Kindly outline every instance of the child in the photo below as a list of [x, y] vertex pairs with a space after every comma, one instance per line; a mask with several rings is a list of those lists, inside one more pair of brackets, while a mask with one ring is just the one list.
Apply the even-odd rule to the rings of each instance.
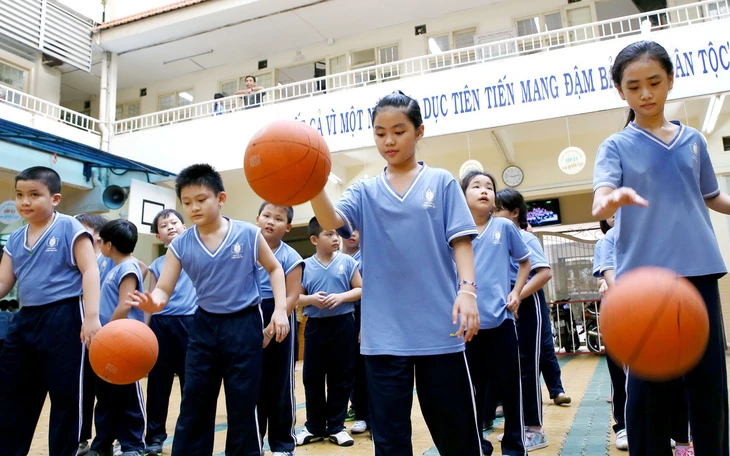
[[340, 446], [351, 446], [354, 442], [344, 426], [350, 392], [352, 388], [357, 341], [357, 330], [354, 317], [354, 302], [361, 297], [362, 280], [355, 259], [339, 252], [340, 238], [334, 230], [323, 230], [315, 218], [311, 218], [308, 228], [311, 242], [316, 246], [316, 254], [306, 259], [302, 283], [303, 293], [299, 300], [304, 307], [304, 313], [308, 318], [305, 328], [303, 381], [305, 389], [307, 420], [304, 427], [297, 436], [297, 444], [302, 445], [322, 440], [328, 435], [330, 441]]
[[[472, 241], [478, 282], [484, 284], [479, 294], [478, 302], [481, 322], [480, 331], [465, 347], [470, 370], [475, 386], [478, 423], [493, 420], [498, 397], [502, 399], [505, 421], [505, 431], [502, 441], [502, 454], [524, 456], [527, 450], [535, 449], [527, 442], [523, 425], [519, 351], [514, 319], [520, 306], [520, 294], [530, 271], [530, 251], [513, 223], [506, 219], [493, 217], [496, 185], [492, 174], [472, 170], [463, 177], [461, 184], [468, 205], [480, 234]], [[511, 260], [519, 263], [518, 279], [510, 284], [510, 270]], [[482, 437], [482, 448], [485, 455], [490, 456], [493, 451], [492, 443]]]
[[[80, 222], [92, 237], [94, 249], [100, 274], [100, 285], [103, 283], [113, 261], [106, 257], [101, 252], [101, 240], [99, 237], [99, 232], [108, 221], [100, 215], [83, 213], [73, 217]], [[89, 449], [89, 441], [91, 438], [93, 419], [93, 413], [95, 402], [95, 381], [93, 375], [87, 375], [83, 384], [83, 415], [79, 447], [77, 452], [77, 456], [81, 456], [88, 453]], [[84, 371], [88, 373], [92, 372], [87, 351], [84, 357]]]
[[[295, 382], [294, 372], [295, 368], [296, 315], [294, 311], [301, 292], [303, 261], [301, 257], [293, 248], [282, 242], [283, 236], [290, 231], [293, 217], [293, 208], [288, 206], [280, 206], [265, 202], [260, 207], [256, 222], [266, 242], [283, 268], [285, 276], [287, 309], [291, 331], [281, 343], [270, 343], [271, 338], [265, 336], [262, 375], [257, 410], [260, 436], [262, 440], [268, 429], [268, 442], [274, 456], [293, 456], [296, 443], [294, 432], [296, 405], [294, 396]], [[275, 308], [269, 276], [260, 265], [258, 269], [262, 300], [261, 307], [265, 326], [269, 324]]]
[[[637, 267], [653, 265], [667, 268], [686, 278], [698, 289], [707, 307], [710, 325], [707, 349], [698, 365], [683, 377], [689, 404], [690, 420], [696, 455], [729, 455], [727, 376], [717, 279], [727, 272], [711, 224], [707, 208], [730, 215], [730, 197], [720, 191], [704, 138], [699, 132], [678, 122], [668, 122], [664, 115], [665, 102], [674, 81], [672, 60], [664, 48], [655, 42], [642, 41], [625, 47], [614, 60], [611, 77], [619, 93], [631, 109], [626, 128], [605, 140], [598, 151], [595, 167], [593, 216], [605, 220], [621, 208], [615, 219], [615, 278]], [[653, 382], [640, 379], [629, 372], [627, 387], [628, 402], [626, 411], [628, 442], [632, 453], [644, 455], [670, 455], [671, 410], [677, 403], [672, 397], [671, 382]], [[662, 230], [656, 230], [656, 220], [662, 220]]]
[[[197, 164], [183, 169], [176, 179], [176, 191], [187, 217], [195, 226], [173, 239], [166, 255], [163, 268], [154, 290], [143, 294], [136, 291], [129, 299], [147, 313], [155, 313], [164, 309], [183, 270], [188, 274], [196, 290], [198, 308], [189, 329], [189, 341], [185, 369], [186, 380], [172, 450], [172, 456], [212, 454], [213, 450], [217, 397], [223, 380], [227, 404], [228, 424], [226, 454], [260, 455], [261, 447], [257, 429], [256, 404], [260, 385], [264, 334], [282, 342], [290, 330], [286, 313], [285, 282], [283, 270], [263, 238], [259, 229], [252, 224], [229, 219], [221, 215], [221, 208], [227, 198], [220, 174], [208, 164]], [[270, 324], [264, 329], [261, 320], [259, 287], [256, 276], [257, 261], [269, 272], [276, 307]]]
[[50, 456], [75, 454], [78, 449], [81, 417], [80, 387], [83, 377], [84, 342], [89, 344], [99, 328], [99, 276], [91, 237], [79, 222], [54, 210], [61, 200], [61, 178], [54, 170], [44, 167], [30, 167], [15, 177], [16, 209], [28, 224], [10, 234], [0, 265], [0, 298], [5, 297], [18, 281], [18, 299], [24, 304], [12, 320], [0, 359], [0, 446], [3, 454], [27, 454], [46, 394], [50, 394], [49, 452]]
[[[478, 234], [458, 183], [448, 171], [430, 168], [415, 159], [416, 144], [423, 137], [424, 131], [420, 107], [415, 100], [398, 91], [381, 99], [373, 110], [371, 117], [376, 147], [388, 164], [383, 173], [372, 179], [358, 181], [349, 188], [335, 208], [324, 191], [311, 201], [316, 216], [325, 230], [338, 229], [344, 237], [349, 237], [354, 229], [360, 230], [363, 252], [363, 268], [370, 271], [363, 290], [362, 309], [361, 351], [365, 358], [371, 408], [370, 425], [373, 434], [375, 456], [413, 455], [410, 420], [415, 376], [421, 409], [439, 453], [443, 456], [480, 456], [481, 449], [471, 382], [464, 352], [464, 340], [469, 341], [479, 330], [479, 314], [475, 298], [474, 265], [471, 238]], [[453, 286], [459, 281], [459, 293]]]
[[[95, 411], [95, 436], [91, 446], [90, 456], [105, 456], [111, 454], [114, 438], [118, 439], [124, 456], [143, 456], [145, 448], [144, 440], [145, 420], [144, 399], [139, 381], [128, 385], [113, 385], [94, 375], [97, 400]], [[118, 319], [129, 318], [144, 322], [143, 311], [126, 303], [128, 294], [143, 290], [143, 277], [138, 263], [131, 255], [137, 243], [137, 228], [132, 222], [120, 219], [108, 222], [99, 232], [102, 254], [113, 261], [113, 265], [107, 274], [101, 288], [100, 317], [102, 325]]]
[[[156, 336], [159, 344], [159, 353], [157, 362], [148, 376], [147, 387], [147, 405], [146, 450], [148, 454], [155, 456], [162, 454], [162, 446], [167, 437], [166, 426], [170, 397], [175, 375], [178, 376], [181, 392], [185, 389], [185, 361], [187, 352], [189, 329], [197, 309], [195, 288], [187, 274], [183, 270], [180, 274], [169, 301], [162, 311], [149, 317], [149, 326]], [[164, 209], [154, 217], [151, 230], [166, 247], [178, 236], [185, 231], [182, 215], [173, 209]], [[148, 290], [154, 290], [164, 265], [166, 256], [162, 256], [153, 261], [149, 268], [152, 274]]]
[[[551, 278], [552, 274], [539, 242], [535, 236], [527, 231], [527, 209], [523, 196], [515, 189], [503, 189], [496, 195], [498, 211], [494, 215], [510, 219], [516, 227], [520, 228], [520, 234], [530, 250], [531, 268], [529, 279], [520, 292], [521, 303], [516, 325], [519, 343], [524, 415], [529, 449], [545, 448], [548, 443], [542, 427], [542, 391], [540, 381], [540, 366], [543, 313], [549, 313], [542, 288]], [[518, 265], [513, 261], [511, 267], [510, 278], [513, 283], [517, 279]]]
[[[349, 430], [353, 434], [361, 434], [368, 430], [369, 413], [368, 408], [367, 387], [365, 369], [364, 358], [360, 352], [360, 342], [359, 337], [361, 325], [361, 299], [354, 302], [355, 308], [354, 314], [356, 327], [358, 332], [358, 338], [353, 387], [351, 396], [352, 406], [352, 416], [355, 421]], [[354, 230], [350, 238], [345, 240], [343, 244], [342, 252], [350, 256], [357, 261], [358, 269], [362, 278], [362, 252], [360, 249], [360, 244], [359, 231]]]

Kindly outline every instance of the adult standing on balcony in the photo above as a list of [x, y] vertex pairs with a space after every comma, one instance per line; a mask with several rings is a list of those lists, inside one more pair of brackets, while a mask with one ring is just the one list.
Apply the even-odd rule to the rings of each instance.
[[243, 98], [246, 109], [257, 107], [261, 105], [262, 99], [265, 94], [259, 93], [264, 87], [256, 85], [256, 80], [255, 76], [249, 75], [245, 77], [245, 88], [236, 92], [236, 95], [244, 95]]

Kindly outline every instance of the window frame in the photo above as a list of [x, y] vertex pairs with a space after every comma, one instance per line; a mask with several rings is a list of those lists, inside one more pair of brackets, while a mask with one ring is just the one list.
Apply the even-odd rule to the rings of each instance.
[[137, 99], [131, 100], [119, 103], [116, 104], [115, 109], [115, 117], [116, 117], [116, 109], [122, 106], [122, 117], [120, 118], [115, 118], [115, 121], [120, 120], [131, 118], [128, 114], [128, 109], [129, 105], [133, 105], [135, 104], [139, 105], [139, 114], [136, 116], [142, 116], [141, 105], [141, 98]]
[[[449, 39], [449, 49], [445, 50], [442, 50], [442, 53], [456, 50], [455, 45], [455, 34], [466, 32], [473, 30], [473, 36], [478, 36], [479, 30], [479, 24], [475, 24], [445, 31], [440, 31], [435, 33], [431, 33], [424, 36], [425, 55], [430, 56], [434, 56], [439, 54], [431, 54], [429, 46], [429, 40], [432, 38], [448, 35]], [[474, 46], [473, 41], [471, 45], [466, 47]]]
[[[180, 108], [179, 103], [178, 105], [179, 99], [179, 94], [182, 92], [191, 92], [193, 95], [193, 100], [190, 104], [195, 104], [195, 94], [194, 87], [190, 87], [188, 88], [180, 89], [159, 94], [157, 97], [157, 111], [160, 112]], [[175, 97], [175, 106], [170, 108], [162, 109], [160, 104], [161, 98], [172, 95], [176, 96]]]
[[29, 86], [31, 71], [31, 69], [17, 64], [10, 61], [6, 59], [0, 58], [0, 63], [20, 71], [23, 73], [23, 88], [21, 89], [11, 85], [3, 83], [5, 85], [19, 91], [24, 93], [29, 94]]

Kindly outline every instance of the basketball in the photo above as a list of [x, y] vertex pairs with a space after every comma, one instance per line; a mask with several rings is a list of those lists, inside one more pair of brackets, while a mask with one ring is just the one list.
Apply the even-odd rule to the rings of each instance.
[[93, 339], [89, 349], [90, 363], [95, 373], [101, 378], [109, 383], [121, 385], [134, 383], [149, 373], [154, 366], [158, 355], [158, 340], [150, 328], [140, 321], [127, 318], [113, 321], [102, 327]]
[[709, 323], [707, 310], [701, 295], [689, 281], [666, 269], [655, 267], [642, 267], [627, 273], [618, 280], [613, 288], [608, 291], [600, 309], [600, 328], [604, 343], [609, 354], [616, 362], [627, 365], [631, 373], [647, 380], [661, 381], [680, 377], [697, 365], [705, 351], [709, 335]]
[[277, 205], [292, 206], [304, 203], [310, 200], [322, 191], [326, 185], [331, 168], [331, 157], [326, 143], [318, 132], [304, 123], [291, 120], [282, 120], [271, 123], [257, 132], [250, 141], [246, 149], [244, 160], [244, 169], [247, 181], [255, 193], [265, 200]]

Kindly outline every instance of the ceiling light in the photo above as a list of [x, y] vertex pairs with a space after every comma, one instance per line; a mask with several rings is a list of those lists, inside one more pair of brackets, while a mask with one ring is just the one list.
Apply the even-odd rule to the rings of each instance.
[[717, 99], [717, 97], [713, 95], [710, 99], [706, 112], [706, 115], [702, 126], [702, 130], [703, 132], [707, 132], [707, 128], [709, 125], [710, 119], [712, 115], [713, 109]]
[[339, 185], [341, 185], [343, 182], [344, 181], [333, 173], [330, 173], [328, 177], [328, 180], [334, 184]]
[[726, 95], [724, 94], [717, 99], [716, 99], [713, 107], [709, 117], [709, 122], [704, 130], [706, 134], [710, 134], [714, 129], [716, 125], [718, 118], [723, 106], [724, 100]]

